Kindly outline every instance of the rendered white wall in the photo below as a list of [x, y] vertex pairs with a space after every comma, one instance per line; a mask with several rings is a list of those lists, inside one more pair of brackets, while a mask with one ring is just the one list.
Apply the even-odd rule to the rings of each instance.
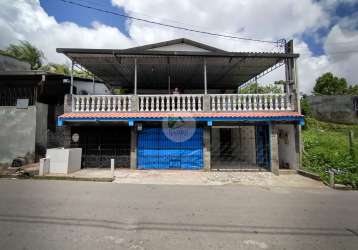
[[13, 160], [17, 157], [23, 157], [27, 158], [30, 162], [34, 160], [35, 150], [36, 122], [36, 106], [30, 106], [26, 109], [19, 109], [13, 106], [1, 106], [0, 109], [0, 164], [11, 164]]
[[296, 151], [295, 138], [295, 126], [293, 125], [287, 124], [289, 125], [275, 125], [278, 135], [278, 144], [279, 158], [279, 162], [280, 166], [285, 166], [283, 165], [288, 164], [290, 169], [298, 169], [298, 155]]

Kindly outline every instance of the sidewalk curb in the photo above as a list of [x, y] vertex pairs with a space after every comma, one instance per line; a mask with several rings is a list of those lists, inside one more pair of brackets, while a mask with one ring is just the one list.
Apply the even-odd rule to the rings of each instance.
[[34, 176], [28, 177], [9, 175], [0, 175], [0, 179], [27, 179], [46, 180], [57, 180], [76, 181], [83, 181], [102, 182], [113, 182], [114, 180], [114, 178], [108, 178], [94, 177], [88, 178], [82, 177], [62, 176]]
[[299, 174], [306, 177], [319, 181], [322, 181], [319, 175], [314, 174], [300, 169], [298, 169], [297, 172]]
[[102, 182], [113, 182], [114, 178], [98, 177], [88, 177], [90, 178], [82, 177], [64, 176], [35, 176], [31, 178], [33, 179], [46, 180], [59, 180], [78, 181], [83, 181]]

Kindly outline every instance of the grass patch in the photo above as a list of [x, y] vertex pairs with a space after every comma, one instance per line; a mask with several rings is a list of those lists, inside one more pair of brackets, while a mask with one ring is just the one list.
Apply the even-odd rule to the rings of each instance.
[[[358, 125], [343, 125], [318, 121], [312, 118], [306, 118], [303, 133], [304, 146], [303, 159], [303, 168], [308, 171], [319, 174], [323, 180], [328, 181], [329, 175], [328, 170], [332, 168], [336, 169], [341, 172], [336, 177], [336, 183], [348, 185], [352, 186], [354, 188], [358, 188]], [[353, 131], [355, 136], [354, 141], [354, 146], [351, 153], [349, 145], [349, 131]]]

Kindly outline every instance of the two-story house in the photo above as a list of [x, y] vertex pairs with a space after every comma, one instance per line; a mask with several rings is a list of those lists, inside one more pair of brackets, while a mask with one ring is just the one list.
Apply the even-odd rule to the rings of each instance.
[[[286, 50], [282, 53], [263, 53], [229, 52], [187, 39], [178, 39], [169, 41], [121, 50], [107, 49], [84, 49], [62, 48], [56, 49], [71, 59], [73, 63], [78, 64], [112, 87], [126, 90], [126, 94], [116, 95], [66, 95], [65, 100], [65, 112], [58, 120], [58, 125], [65, 127], [65, 147], [81, 147], [83, 151], [82, 158], [82, 167], [109, 167], [111, 158], [115, 159], [116, 167], [129, 167], [135, 169], [203, 169], [268, 170], [278, 174], [280, 168], [298, 169], [300, 162], [300, 126], [304, 122], [299, 110], [297, 94], [296, 59], [299, 55], [293, 53], [292, 41], [286, 44]], [[286, 80], [281, 94], [238, 94], [238, 88], [252, 79], [260, 77], [279, 65], [286, 65]]]

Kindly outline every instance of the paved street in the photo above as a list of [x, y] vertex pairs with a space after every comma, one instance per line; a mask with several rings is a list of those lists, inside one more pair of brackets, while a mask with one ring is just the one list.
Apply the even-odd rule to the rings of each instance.
[[325, 188], [264, 187], [235, 185], [213, 186], [138, 185], [128, 184], [32, 180], [0, 180], [0, 249], [185, 249], [357, 249], [358, 241], [358, 192], [348, 191], [338, 191]]

